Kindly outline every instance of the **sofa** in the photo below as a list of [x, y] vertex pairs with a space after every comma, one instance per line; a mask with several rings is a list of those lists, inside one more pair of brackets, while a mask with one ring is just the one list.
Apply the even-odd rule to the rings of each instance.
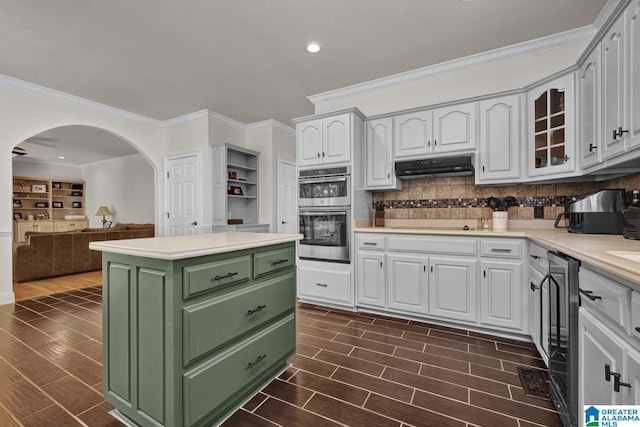
[[89, 242], [111, 240], [154, 237], [155, 233], [155, 228], [153, 224], [119, 224], [110, 228], [90, 228], [66, 232], [26, 232], [26, 242], [14, 244], [13, 251], [13, 281], [22, 282], [56, 276], [99, 270], [102, 266], [102, 252], [89, 250]]

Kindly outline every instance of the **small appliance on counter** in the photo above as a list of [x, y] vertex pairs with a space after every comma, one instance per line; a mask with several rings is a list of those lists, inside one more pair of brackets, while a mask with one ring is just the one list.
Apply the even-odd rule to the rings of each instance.
[[[554, 226], [557, 228], [567, 228], [569, 232], [573, 233], [594, 234], [623, 234], [623, 212], [626, 208], [626, 193], [624, 189], [603, 189], [575, 197], [565, 203], [565, 211], [557, 216]], [[564, 217], [568, 219], [568, 225], [565, 227], [560, 226], [559, 222]]]
[[624, 238], [635, 240], [640, 240], [640, 191], [634, 189], [633, 194], [633, 199], [628, 209], [623, 212], [623, 233]]

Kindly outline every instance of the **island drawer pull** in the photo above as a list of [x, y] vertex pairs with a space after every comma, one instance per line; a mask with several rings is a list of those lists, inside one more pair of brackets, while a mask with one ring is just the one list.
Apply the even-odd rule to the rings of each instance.
[[316, 283], [316, 286], [327, 287], [329, 286], [325, 283]]
[[251, 315], [260, 311], [267, 307], [266, 305], [258, 305], [255, 309], [251, 309], [247, 311], [247, 315]]
[[240, 274], [237, 272], [229, 272], [229, 273], [217, 276], [214, 277], [213, 280], [220, 280], [222, 279], [231, 277]]
[[267, 355], [265, 354], [263, 355], [258, 356], [256, 360], [247, 364], [247, 369], [251, 369], [252, 368], [267, 357]]
[[508, 253], [512, 252], [512, 249], [504, 248], [491, 248], [491, 252]]
[[602, 297], [601, 296], [593, 295], [593, 291], [579, 289], [579, 292], [584, 295], [589, 299], [592, 300], [590, 301], [602, 300]]
[[288, 262], [288, 259], [279, 259], [281, 260], [276, 260], [272, 262], [272, 266], [274, 266]]

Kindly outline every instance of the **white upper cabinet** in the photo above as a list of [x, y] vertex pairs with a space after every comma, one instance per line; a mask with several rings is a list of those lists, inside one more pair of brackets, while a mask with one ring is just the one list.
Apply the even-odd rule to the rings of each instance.
[[393, 150], [393, 118], [383, 118], [366, 122], [366, 185], [365, 189], [370, 190], [397, 189], [401, 188], [401, 181], [396, 177], [394, 169]]
[[477, 103], [468, 103], [449, 107], [445, 107], [432, 110], [409, 113], [395, 116], [394, 131], [394, 153], [396, 158], [424, 157], [425, 155], [461, 151], [473, 151], [476, 146], [476, 139]]
[[395, 149], [394, 153], [396, 158], [407, 157], [422, 156], [432, 152], [431, 143], [433, 133], [432, 110], [400, 115], [395, 117], [394, 128]]
[[527, 95], [528, 121], [528, 172], [530, 177], [559, 177], [570, 176], [575, 169], [574, 146], [574, 74], [569, 74], [537, 87], [529, 91]]
[[520, 120], [519, 95], [514, 95], [479, 102], [480, 118], [480, 125], [479, 146], [476, 169], [476, 183], [495, 183], [503, 181], [512, 182], [520, 178]]
[[330, 117], [297, 123], [297, 150], [298, 166], [309, 166], [338, 163], [348, 163], [351, 159], [352, 132], [351, 125], [351, 114], [348, 113]]
[[625, 35], [624, 27], [625, 22], [624, 17], [619, 18], [602, 40], [602, 90], [603, 124], [602, 133], [603, 137], [602, 158], [607, 159], [617, 155], [624, 151], [624, 139], [628, 137], [628, 132], [624, 110], [625, 93], [624, 89], [625, 69], [625, 57], [624, 53]]
[[627, 143], [627, 148], [632, 149], [640, 147], [640, 0], [634, 0], [628, 8], [626, 12], [626, 27], [627, 35], [626, 40], [628, 73], [626, 78], [627, 86], [626, 92], [628, 96], [627, 104], [628, 120], [627, 124], [629, 131]]
[[600, 45], [591, 54], [580, 68], [578, 74], [578, 140], [580, 141], [581, 155], [581, 167], [586, 168], [601, 162], [601, 156], [602, 148], [600, 143], [602, 137], [600, 131], [600, 113], [599, 109], [600, 101]]
[[476, 116], [477, 103], [469, 103], [448, 107], [435, 109], [433, 113], [433, 124], [434, 134], [432, 147], [434, 153], [441, 153], [457, 151], [472, 150], [476, 147]]

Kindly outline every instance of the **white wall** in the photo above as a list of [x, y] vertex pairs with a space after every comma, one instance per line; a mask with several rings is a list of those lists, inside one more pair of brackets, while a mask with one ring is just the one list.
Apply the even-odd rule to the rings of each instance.
[[13, 176], [37, 177], [48, 178], [56, 178], [70, 180], [82, 180], [82, 170], [80, 166], [64, 164], [58, 164], [41, 162], [24, 160], [18, 160], [15, 157], [12, 162], [13, 170]]
[[97, 217], [93, 215], [102, 204], [108, 206], [114, 215], [106, 218], [114, 223], [154, 223], [155, 214], [154, 197], [154, 171], [148, 161], [140, 154], [135, 154], [86, 165], [82, 168], [83, 178], [86, 182], [86, 211], [91, 227], [102, 227], [102, 217]]
[[316, 113], [330, 112], [356, 106], [367, 116], [371, 116], [473, 97], [522, 88], [566, 68], [574, 65], [587, 46], [587, 40], [505, 60], [491, 62], [437, 74], [371, 89], [344, 96], [314, 102]]

